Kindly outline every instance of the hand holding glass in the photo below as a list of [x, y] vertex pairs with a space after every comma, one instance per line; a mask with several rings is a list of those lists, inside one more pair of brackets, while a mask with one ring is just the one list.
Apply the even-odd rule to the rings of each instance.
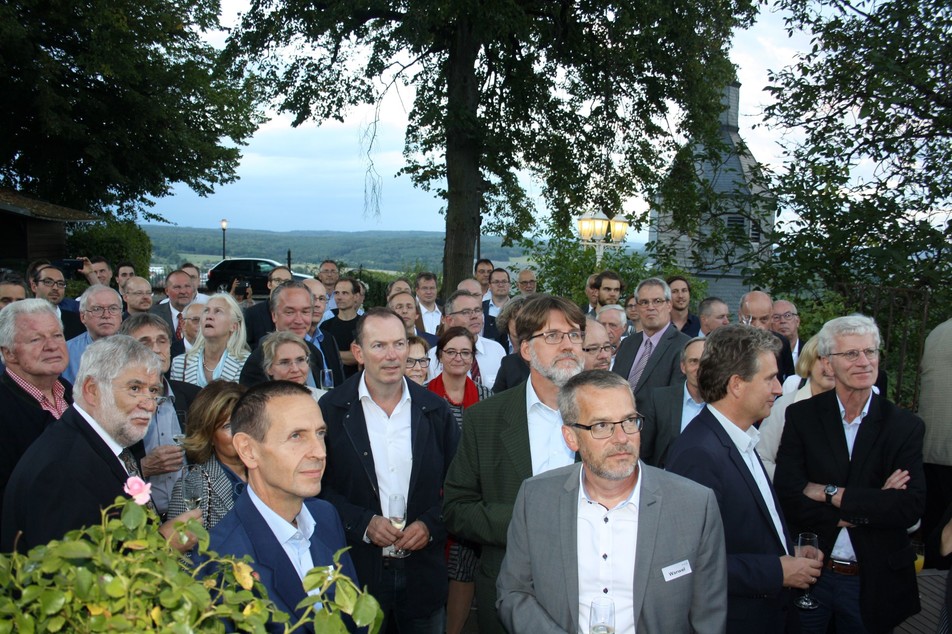
[[[405, 497], [401, 494], [392, 494], [389, 499], [389, 513], [388, 518], [392, 526], [402, 531], [406, 525], [406, 502]], [[409, 556], [409, 553], [405, 550], [394, 548], [392, 556], [396, 558], [403, 558]]]
[[[797, 557], [801, 557], [819, 561], [820, 559], [820, 550], [818, 546], [818, 538], [816, 534], [812, 533], [800, 533], [798, 537], [796, 549], [795, 553]], [[818, 609], [819, 603], [811, 595], [809, 589], [802, 596], [797, 599], [795, 603], [798, 608], [808, 610]]]

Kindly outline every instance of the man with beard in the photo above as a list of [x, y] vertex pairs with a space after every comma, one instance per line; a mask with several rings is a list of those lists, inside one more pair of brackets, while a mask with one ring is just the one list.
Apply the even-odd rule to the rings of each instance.
[[449, 532], [482, 545], [481, 563], [476, 580], [479, 628], [482, 634], [505, 631], [493, 608], [496, 603], [496, 580], [506, 549], [506, 535], [518, 489], [526, 478], [575, 462], [575, 450], [566, 444], [561, 432], [562, 418], [558, 408], [559, 388], [583, 369], [582, 350], [586, 317], [575, 304], [566, 299], [538, 293], [529, 298], [515, 321], [521, 356], [530, 364], [530, 378], [523, 383], [469, 408], [464, 414], [462, 439], [445, 481], [444, 515]]
[[[143, 438], [149, 426], [153, 413], [164, 398], [161, 377], [162, 363], [158, 356], [133, 338], [123, 335], [115, 335], [91, 344], [84, 353], [73, 392], [74, 404], [31, 445], [12, 474], [5, 494], [0, 541], [0, 551], [9, 552], [15, 547], [21, 552], [62, 537], [71, 530], [101, 522], [101, 509], [114, 503], [115, 498], [124, 494], [123, 487], [129, 477], [140, 475], [139, 467], [128, 448]], [[196, 509], [170, 520], [158, 528], [166, 539], [173, 534], [174, 522], [200, 518], [200, 510]], [[193, 539], [184, 544], [174, 539], [172, 546], [184, 553], [194, 545]]]
[[722, 633], [726, 625], [726, 563], [722, 524], [714, 492], [688, 480], [639, 463], [641, 417], [626, 379], [610, 372], [597, 370], [580, 373], [565, 384], [558, 397], [563, 423], [561, 431], [567, 446], [578, 451], [582, 461], [527, 480], [518, 494], [508, 532], [508, 549], [498, 579], [500, 618], [510, 632], [589, 631], [590, 607], [595, 599], [606, 596], [613, 601], [615, 631], [674, 632]]

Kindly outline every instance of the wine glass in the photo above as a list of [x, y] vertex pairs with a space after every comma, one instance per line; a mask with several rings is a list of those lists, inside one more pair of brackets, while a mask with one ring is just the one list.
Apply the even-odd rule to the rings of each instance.
[[[816, 560], [820, 560], [820, 551], [818, 545], [818, 536], [814, 533], [805, 532], [798, 535], [797, 545], [795, 550], [796, 556]], [[797, 599], [795, 603], [798, 608], [808, 610], [818, 609], [819, 603], [811, 596], [809, 588], [804, 594]]]
[[183, 502], [186, 510], [192, 510], [200, 507], [204, 496], [204, 483], [201, 471], [199, 465], [188, 465], [182, 479], [182, 490]]
[[[392, 494], [389, 499], [388, 519], [393, 527], [402, 531], [406, 525], [406, 500], [403, 494]], [[392, 556], [396, 558], [403, 558], [409, 556], [409, 553], [405, 550], [394, 548]]]
[[332, 390], [334, 387], [334, 378], [332, 370], [326, 369], [321, 370], [320, 383], [321, 381], [321, 388], [327, 390]]
[[601, 596], [596, 598], [591, 602], [589, 634], [614, 634], [615, 630], [615, 613], [613, 600], [609, 597]]

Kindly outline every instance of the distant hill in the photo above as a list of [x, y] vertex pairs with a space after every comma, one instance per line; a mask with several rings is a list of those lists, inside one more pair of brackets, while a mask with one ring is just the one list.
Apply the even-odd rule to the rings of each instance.
[[[445, 233], [415, 231], [399, 232], [377, 231], [351, 232], [317, 231], [272, 232], [260, 230], [227, 229], [226, 248], [228, 257], [262, 257], [284, 262], [290, 248], [292, 263], [318, 263], [325, 259], [333, 259], [349, 266], [394, 271], [410, 270], [421, 266], [437, 272], [441, 272]], [[184, 260], [192, 260], [199, 264], [220, 260], [222, 245], [222, 231], [215, 229], [146, 224], [142, 226], [153, 242], [153, 264], [177, 264]], [[499, 264], [522, 257], [522, 250], [518, 248], [503, 248], [499, 237], [483, 236], [481, 243], [481, 255]]]

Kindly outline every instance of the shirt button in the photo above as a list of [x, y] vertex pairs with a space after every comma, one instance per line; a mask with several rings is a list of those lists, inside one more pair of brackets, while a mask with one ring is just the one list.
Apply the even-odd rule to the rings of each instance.
[[602, 555], [603, 560], [607, 560], [608, 556], [607, 553]]
[[607, 516], [603, 518], [604, 523], [608, 523], [609, 519]]
[[603, 593], [606, 594], [608, 593], [608, 588], [603, 588]]

